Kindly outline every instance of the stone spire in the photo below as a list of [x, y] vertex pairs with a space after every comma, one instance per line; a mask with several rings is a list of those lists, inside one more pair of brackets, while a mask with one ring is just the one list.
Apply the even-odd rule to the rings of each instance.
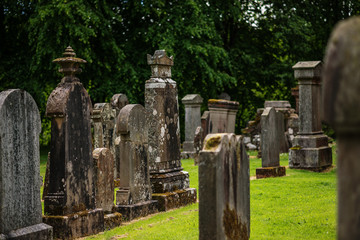
[[76, 57], [76, 53], [74, 51], [71, 47], [72, 46], [68, 46], [65, 50], [64, 54], [63, 52], [64, 57], [53, 60], [53, 62], [59, 64], [60, 66], [59, 72], [63, 73], [64, 75], [64, 79], [63, 77], [62, 82], [66, 82], [79, 81], [79, 79], [75, 77], [75, 75], [82, 72], [82, 69], [78, 66], [82, 63], [88, 63], [84, 60]]

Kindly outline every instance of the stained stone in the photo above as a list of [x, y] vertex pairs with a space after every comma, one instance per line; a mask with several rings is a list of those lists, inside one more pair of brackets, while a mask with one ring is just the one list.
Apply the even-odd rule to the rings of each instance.
[[46, 224], [42, 223], [42, 214], [40, 194], [41, 179], [40, 181], [40, 170], [39, 135], [41, 131], [41, 121], [38, 109], [36, 104], [32, 97], [25, 91], [17, 89], [6, 90], [0, 93], [0, 238], [7, 239], [52, 239], [52, 227]]
[[291, 106], [289, 102], [290, 101], [265, 101], [264, 106], [265, 108], [269, 107], [280, 108], [291, 108]]
[[201, 118], [201, 126], [203, 130], [203, 133], [201, 141], [203, 142], [206, 136], [209, 132], [209, 126], [210, 116], [210, 112], [208, 111], [204, 111], [204, 112]]
[[94, 148], [107, 148], [114, 152], [114, 144], [113, 135], [115, 123], [115, 117], [116, 111], [112, 109], [111, 105], [108, 103], [95, 103], [91, 117], [93, 123], [94, 135]]
[[239, 104], [238, 102], [219, 99], [209, 99], [208, 102], [208, 107], [210, 112], [209, 129], [209, 133], [235, 133], [236, 114], [238, 110]]
[[[54, 62], [58, 63], [62, 66], [59, 71], [64, 73], [64, 77], [58, 85], [49, 96], [46, 111], [46, 115], [51, 118], [50, 166], [49, 177], [48, 192], [44, 200], [44, 209], [45, 215], [43, 221], [54, 227], [54, 236], [59, 238], [64, 237], [68, 239], [96, 233], [104, 230], [104, 217], [102, 209], [95, 209], [95, 172], [92, 154], [91, 129], [90, 118], [92, 107], [90, 98], [86, 90], [74, 74], [81, 72], [79, 64], [87, 61], [75, 57], [72, 47], [68, 47], [65, 51], [64, 58], [55, 59]], [[70, 215], [81, 215], [81, 218], [72, 218], [69, 220]]]
[[187, 94], [182, 100], [183, 105], [184, 103], [185, 109], [185, 140], [183, 143], [183, 151], [186, 152], [193, 153], [195, 152], [194, 145], [194, 139], [195, 131], [198, 126], [201, 126], [201, 110], [200, 108], [203, 101], [203, 99], [200, 95], [196, 94]]
[[297, 87], [291, 89], [291, 95], [294, 96], [296, 104], [296, 111], [294, 112], [299, 113], [299, 86], [295, 86]]
[[201, 126], [198, 126], [195, 132], [194, 141], [194, 147], [195, 151], [194, 158], [194, 164], [197, 165], [198, 165], [198, 156], [201, 150], [202, 150], [203, 144], [202, 138], [203, 134], [203, 130]]
[[294, 139], [294, 143], [289, 152], [289, 167], [319, 171], [331, 166], [332, 162], [332, 154], [331, 149], [328, 145], [327, 135], [323, 135], [320, 115], [321, 103], [321, 81], [322, 63], [319, 61], [311, 61], [309, 62], [299, 62], [293, 66], [295, 78], [299, 81], [299, 133]]
[[112, 108], [116, 110], [116, 114], [115, 116], [117, 117], [121, 109], [129, 103], [127, 96], [124, 94], [120, 93], [112, 96], [111, 100], [111, 104]]
[[[149, 55], [147, 57], [148, 63], [151, 67], [152, 74], [150, 79], [146, 81], [145, 88], [145, 108], [147, 112], [148, 138], [148, 148], [149, 166], [151, 177], [150, 177], [153, 193], [161, 193], [160, 198], [157, 194], [157, 199], [168, 196], [167, 192], [178, 191], [183, 191], [194, 192], [189, 189], [189, 177], [188, 173], [182, 170], [180, 158], [180, 134], [177, 89], [176, 82], [171, 79], [171, 67], [173, 64], [173, 58], [167, 56], [165, 50], [157, 50], [153, 56]], [[181, 206], [182, 200], [180, 199], [177, 206]], [[196, 195], [192, 194], [193, 198], [196, 202]], [[169, 209], [166, 206], [161, 209]]]
[[96, 148], [93, 152], [93, 156], [96, 174], [96, 183], [95, 187], [96, 201], [96, 208], [102, 208], [104, 212], [108, 213], [112, 212], [114, 205], [114, 178], [113, 174], [114, 164], [113, 155], [110, 150], [111, 149], [105, 148]]
[[216, 239], [220, 240], [225, 239], [249, 239], [250, 235], [250, 192], [249, 159], [245, 149], [242, 137], [231, 134], [221, 133], [223, 134], [208, 134], [205, 140], [203, 149], [200, 153], [199, 162], [199, 239], [209, 240]]
[[337, 194], [338, 198], [337, 221], [337, 239], [342, 240], [351, 240], [360, 239], [360, 193], [359, 189], [360, 183], [360, 163], [359, 159], [360, 153], [360, 104], [359, 106], [360, 72], [359, 66], [360, 58], [360, 17], [353, 17], [346, 20], [339, 22], [332, 33], [327, 46], [323, 78], [324, 87], [323, 88], [323, 110], [324, 120], [334, 128], [337, 136], [337, 142], [338, 156], [337, 167], [338, 189]]
[[[119, 212], [123, 214], [124, 218], [128, 220], [154, 213], [156, 209], [156, 201], [152, 201], [151, 193], [150, 174], [149, 174], [147, 150], [148, 146], [148, 142], [146, 118], [146, 112], [144, 107], [139, 104], [129, 104], [122, 108], [117, 119], [117, 131], [121, 138], [120, 147], [121, 158], [120, 181], [120, 185], [119, 189], [116, 193], [116, 207]], [[137, 209], [141, 209], [141, 211], [137, 211]]]

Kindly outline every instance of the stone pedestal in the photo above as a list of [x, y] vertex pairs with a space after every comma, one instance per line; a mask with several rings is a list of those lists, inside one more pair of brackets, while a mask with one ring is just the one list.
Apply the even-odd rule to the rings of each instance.
[[299, 93], [300, 97], [299, 102], [299, 117], [300, 123], [298, 135], [295, 137], [293, 146], [290, 150], [289, 155], [289, 167], [291, 168], [310, 169], [308, 170], [320, 171], [332, 165], [332, 154], [331, 149], [328, 145], [327, 136], [323, 134], [320, 116], [321, 100], [321, 75], [322, 63], [319, 61], [313, 61], [311, 62], [299, 62], [292, 67], [295, 71], [295, 77], [299, 82]]
[[328, 43], [326, 52], [323, 79], [324, 88], [323, 89], [323, 112], [324, 120], [336, 131], [338, 156], [337, 165], [337, 197], [338, 201], [337, 206], [337, 240], [351, 240], [360, 239], [360, 162], [359, 158], [360, 154], [360, 94], [359, 96], [360, 82], [359, 80], [360, 72], [359, 64], [360, 60], [360, 17], [352, 17], [337, 24]]
[[219, 99], [209, 99], [208, 102], [208, 107], [210, 112], [209, 129], [209, 133], [235, 133], [236, 114], [238, 110], [239, 103], [238, 102]]
[[182, 100], [183, 105], [184, 103], [185, 109], [185, 140], [183, 143], [183, 151], [182, 153], [188, 154], [192, 156], [195, 152], [194, 145], [194, 137], [197, 126], [201, 126], [201, 105], [203, 101], [202, 97], [200, 95], [196, 94], [187, 94]]
[[245, 148], [242, 137], [224, 133], [222, 134], [208, 134], [205, 140], [203, 149], [200, 153], [199, 162], [199, 239], [204, 240], [215, 239], [219, 240], [226, 239], [249, 239], [250, 235], [250, 189], [249, 160]]
[[90, 117], [92, 109], [91, 101], [87, 92], [75, 74], [81, 72], [78, 65], [87, 61], [75, 57], [73, 48], [69, 47], [65, 50], [64, 57], [53, 61], [61, 65], [60, 72], [63, 72], [65, 76], [55, 90], [49, 95], [46, 111], [46, 115], [51, 118], [51, 122], [50, 165], [48, 191], [44, 199], [44, 210], [45, 214], [43, 221], [54, 227], [54, 237], [69, 239], [97, 233], [104, 230], [104, 215], [102, 209], [96, 209], [95, 200], [95, 192], [96, 176], [92, 154], [91, 130]]
[[[180, 136], [178, 107], [177, 90], [176, 82], [171, 79], [171, 67], [173, 63], [172, 57], [167, 56], [165, 50], [156, 50], [154, 56], [148, 55], [148, 63], [151, 67], [152, 75], [145, 85], [145, 106], [147, 113], [148, 138], [148, 151], [150, 175], [150, 179], [153, 193], [165, 193], [158, 189], [164, 189], [168, 192], [179, 190], [188, 191], [192, 196], [195, 191], [189, 188], [188, 172], [182, 171], [180, 156]], [[179, 206], [188, 204], [187, 199], [179, 199]], [[163, 206], [159, 202], [159, 209], [167, 209]], [[165, 185], [160, 187], [158, 185]]]
[[47, 240], [53, 238], [53, 230], [51, 226], [42, 223], [40, 191], [41, 182], [40, 169], [39, 136], [41, 129], [41, 120], [37, 106], [30, 94], [25, 91], [17, 89], [12, 89], [6, 91], [0, 92], [0, 239], [43, 239]]

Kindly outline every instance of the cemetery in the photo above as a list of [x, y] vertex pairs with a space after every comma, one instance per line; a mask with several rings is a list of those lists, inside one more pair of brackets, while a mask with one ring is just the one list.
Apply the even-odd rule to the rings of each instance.
[[[295, 53], [273, 58], [282, 62], [276, 67], [248, 59], [235, 51], [244, 48], [231, 46], [224, 39], [224, 52], [218, 54], [219, 46], [214, 46], [200, 33], [196, 34], [201, 45], [193, 45], [183, 54], [168, 44], [140, 45], [138, 38], [148, 39], [139, 29], [139, 36], [129, 39], [137, 46], [133, 55], [127, 53], [128, 39], [120, 46], [108, 30], [99, 31], [99, 25], [95, 24], [97, 44], [86, 50], [88, 40], [77, 34], [86, 32], [77, 27], [72, 33], [80, 39], [59, 38], [55, 45], [58, 49], [44, 53], [37, 52], [33, 57], [39, 68], [34, 67], [29, 60], [29, 82], [11, 80], [9, 72], [0, 70], [0, 240], [95, 239], [197, 239], [205, 240], [294, 239], [360, 239], [360, 164], [358, 160], [359, 146], [360, 106], [358, 102], [360, 85], [360, 16], [338, 17], [323, 36], [323, 46], [315, 55]], [[120, 20], [122, 27], [136, 28], [129, 13], [136, 8], [160, 11], [169, 17], [167, 22], [175, 20], [170, 17], [183, 7], [203, 17], [217, 19], [209, 9], [219, 9], [215, 2], [183, 2], [150, 3], [142, 0], [138, 7], [136, 2], [120, 1], [119, 6], [94, 3], [97, 11], [89, 10], [87, 21], [106, 20], [111, 14], [112, 21], [106, 23], [110, 30]], [[23, 8], [22, 15], [30, 14], [28, 26], [40, 26], [43, 20], [30, 12], [51, 16], [57, 15], [56, 11], [46, 15], [55, 8], [70, 18], [76, 13], [66, 8], [77, 3], [80, 10], [87, 5], [81, 1], [65, 2], [63, 6], [40, 3], [28, 4], [20, 1], [14, 5], [0, 2], [0, 33], [6, 36], [0, 43], [8, 44], [9, 17], [16, 8]], [[280, 14], [286, 5], [269, 4], [256, 1], [251, 6], [239, 1], [224, 12], [245, 7], [250, 11], [256, 9], [263, 13]], [[200, 29], [219, 29], [216, 21], [201, 25], [202, 18], [195, 18], [192, 33]], [[256, 20], [248, 26], [258, 31], [267, 26], [257, 14], [237, 22]], [[360, 15], [360, 6], [350, 1], [348, 7]], [[293, 15], [290, 21], [305, 21], [306, 15]], [[291, 2], [295, 14], [302, 12], [301, 6]], [[178, 42], [179, 50], [189, 46], [186, 40]], [[230, 37], [237, 29], [219, 35]], [[157, 36], [149, 25], [149, 36]], [[276, 25], [268, 15], [265, 22]], [[218, 55], [208, 63], [203, 59], [202, 54], [208, 59]], [[44, 75], [52, 78], [47, 82], [43, 82]], [[286, 43], [280, 40], [281, 48], [286, 48]], [[0, 48], [0, 61], [5, 50]], [[44, 42], [39, 38], [38, 50]], [[46, 23], [42, 29], [49, 33]]]

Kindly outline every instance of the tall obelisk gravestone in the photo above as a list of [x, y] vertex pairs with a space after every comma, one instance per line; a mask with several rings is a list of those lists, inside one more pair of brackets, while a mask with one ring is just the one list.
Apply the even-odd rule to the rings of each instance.
[[41, 131], [41, 121], [38, 109], [36, 104], [32, 97], [27, 92], [17, 89], [12, 89], [6, 91], [0, 92], [0, 239], [52, 239], [52, 227], [46, 224], [42, 223], [42, 214], [40, 194], [40, 164], [39, 141], [39, 135]]
[[95, 172], [92, 152], [90, 115], [92, 110], [91, 100], [86, 90], [75, 75], [81, 72], [79, 65], [87, 61], [76, 57], [75, 53], [71, 47], [67, 47], [63, 58], [56, 59], [52, 62], [58, 63], [61, 67], [59, 71], [63, 73], [64, 77], [49, 97], [46, 110], [46, 115], [51, 118], [51, 123], [50, 164], [48, 192], [44, 199], [44, 211], [45, 213], [44, 222], [54, 227], [54, 236], [58, 238], [64, 238], [68, 239], [88, 235], [94, 234], [104, 230], [104, 214], [102, 209], [95, 209]]
[[300, 123], [298, 135], [294, 138], [294, 145], [289, 152], [289, 167], [312, 170], [321, 170], [332, 165], [332, 154], [331, 149], [328, 145], [328, 138], [322, 131], [320, 111], [322, 105], [321, 102], [321, 77], [322, 63], [319, 61], [311, 61], [309, 62], [299, 62], [293, 66], [295, 78], [299, 81], [299, 117]]
[[171, 79], [171, 66], [173, 66], [173, 58], [167, 56], [165, 50], [156, 50], [154, 56], [147, 55], [147, 59], [148, 63], [151, 67], [152, 74], [150, 79], [146, 81], [145, 88], [145, 108], [147, 112], [148, 136], [148, 149], [150, 176], [154, 200], [158, 200], [159, 210], [165, 210], [185, 205], [196, 201], [196, 189], [189, 188], [189, 177], [188, 173], [182, 170], [180, 158], [180, 135], [179, 122], [178, 103], [177, 86], [175, 81]]
[[324, 85], [323, 93], [324, 106], [323, 110], [324, 120], [333, 127], [336, 133], [337, 139], [338, 158], [337, 165], [338, 208], [337, 231], [337, 239], [342, 240], [355, 240], [360, 239], [360, 131], [360, 97], [359, 93], [360, 87], [360, 71], [359, 67], [360, 59], [360, 17], [353, 17], [340, 22], [335, 28], [328, 43], [325, 59], [324, 73], [323, 77]]

